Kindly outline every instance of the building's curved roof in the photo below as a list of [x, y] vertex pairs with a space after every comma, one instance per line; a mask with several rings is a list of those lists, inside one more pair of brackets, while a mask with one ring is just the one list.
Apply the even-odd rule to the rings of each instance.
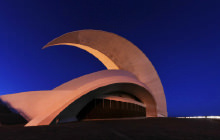
[[84, 50], [90, 53], [100, 60], [108, 69], [118, 69], [128, 71], [133, 74], [151, 90], [151, 93], [155, 98], [157, 104], [158, 116], [167, 116], [167, 109], [165, 96], [163, 88], [159, 77], [155, 69], [149, 60], [141, 50], [132, 43], [126, 39], [122, 37], [112, 33], [99, 30], [80, 30], [78, 31], [70, 32], [63, 35], [53, 40], [43, 47], [44, 48], [55, 45], [66, 45], [75, 46]]
[[97, 30], [80, 30], [82, 31], [71, 32], [61, 36], [48, 43], [44, 48], [54, 45], [69, 45], [78, 47], [87, 51], [99, 59], [108, 69], [108, 70], [99, 71], [94, 73], [88, 74], [65, 83], [49, 91], [34, 91], [5, 95], [1, 96], [0, 99], [20, 114], [27, 120], [29, 121], [25, 126], [47, 125], [51, 123], [56, 117], [60, 113], [72, 103], [75, 109], [70, 113], [76, 116], [83, 107], [94, 98], [101, 97], [106, 94], [118, 91], [128, 93], [138, 98], [142, 103], [146, 105], [147, 117], [167, 116], [166, 100], [161, 82], [157, 73], [150, 61], [136, 46], [129, 41], [115, 34]]

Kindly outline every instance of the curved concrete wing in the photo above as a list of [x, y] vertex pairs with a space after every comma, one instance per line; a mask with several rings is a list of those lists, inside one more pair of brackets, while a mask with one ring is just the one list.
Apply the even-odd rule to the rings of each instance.
[[75, 46], [84, 50], [90, 53], [96, 57], [109, 69], [118, 69], [127, 71], [133, 74], [150, 89], [151, 93], [155, 98], [157, 106], [157, 111], [158, 111], [156, 116], [167, 116], [167, 111], [165, 95], [163, 89], [161, 82], [157, 73], [155, 69], [149, 60], [140, 49], [139, 49], [133, 44], [129, 41], [124, 38], [112, 33], [107, 32], [98, 30], [79, 30], [81, 31], [76, 31], [65, 34], [53, 40], [43, 47], [44, 48], [55, 45], [68, 45]]
[[[146, 106], [147, 112], [147, 116], [155, 116], [157, 112], [156, 108], [156, 104], [153, 96], [149, 92], [146, 86], [138, 80], [135, 76], [130, 73], [126, 71], [118, 70], [105, 70], [86, 75], [70, 81], [53, 90], [49, 91], [36, 91], [5, 95], [1, 96], [0, 99], [8, 104], [12, 108], [16, 109], [19, 113], [29, 121], [25, 126], [49, 125], [56, 116], [73, 102], [75, 105], [75, 109], [73, 113], [77, 114], [85, 105], [93, 99], [100, 96], [112, 91], [116, 91], [120, 89], [122, 91], [128, 92], [139, 98]], [[91, 79], [86, 81], [85, 79]], [[76, 87], [75, 84], [79, 84]], [[96, 92], [92, 91], [96, 90]]]
[[72, 91], [67, 91], [69, 90], [63, 91], [57, 91], [47, 90], [45, 91], [34, 91], [24, 92], [12, 94], [4, 95], [0, 96], [0, 100], [4, 102], [10, 108], [14, 110], [22, 116], [28, 121], [30, 121], [34, 119], [37, 116], [41, 114], [51, 107], [56, 103], [62, 102], [68, 95], [72, 94]]

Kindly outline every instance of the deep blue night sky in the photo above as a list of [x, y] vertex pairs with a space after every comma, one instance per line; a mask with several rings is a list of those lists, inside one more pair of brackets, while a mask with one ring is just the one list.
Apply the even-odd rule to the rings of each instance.
[[154, 65], [161, 79], [167, 100], [168, 114], [170, 116], [216, 115], [220, 115], [220, 9], [220, 0], [145, 0], [141, 1], [109, 0], [87, 0], [89, 1], [59, 0], [0, 0], [0, 7], [0, 95], [27, 91], [44, 90], [49, 90], [57, 86], [74, 78], [97, 71], [101, 70], [106, 68], [97, 59], [88, 53], [75, 47], [67, 46], [56, 46], [42, 50], [43, 46], [56, 37], [68, 32], [83, 29], [95, 29], [107, 31], [115, 33], [129, 40], [139, 47], [144, 52]]

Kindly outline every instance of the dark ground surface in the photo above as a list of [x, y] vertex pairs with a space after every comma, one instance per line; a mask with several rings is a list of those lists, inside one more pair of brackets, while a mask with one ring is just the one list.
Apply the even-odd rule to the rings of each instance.
[[177, 140], [189, 140], [194, 139], [205, 140], [209, 140], [213, 139], [220, 140], [220, 120], [202, 119], [188, 119], [166, 118], [147, 118], [149, 119], [129, 120], [111, 120], [91, 121], [77, 122], [55, 125], [46, 126], [28, 127], [24, 127], [20, 125], [9, 125], [0, 127], [0, 139], [3, 140], [58, 140], [71, 139], [90, 140], [88, 139], [97, 140], [105, 140], [124, 139], [129, 140], [133, 139], [142, 140], [162, 139]]

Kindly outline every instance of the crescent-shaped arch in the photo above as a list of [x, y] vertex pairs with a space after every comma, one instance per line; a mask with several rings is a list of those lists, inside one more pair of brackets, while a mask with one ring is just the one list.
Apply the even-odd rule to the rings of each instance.
[[100, 60], [109, 70], [113, 69], [118, 70], [124, 70], [129, 72], [133, 74], [143, 83], [150, 89], [152, 95], [155, 99], [157, 111], [157, 114], [154, 116], [167, 116], [167, 109], [165, 96], [163, 88], [159, 77], [155, 69], [149, 60], [141, 50], [132, 43], [124, 38], [112, 33], [107, 32], [99, 30], [80, 30], [78, 31], [70, 32], [63, 35], [53, 40], [42, 48], [46, 48], [50, 46], [59, 45], [66, 45], [75, 46], [84, 50], [90, 53]]

